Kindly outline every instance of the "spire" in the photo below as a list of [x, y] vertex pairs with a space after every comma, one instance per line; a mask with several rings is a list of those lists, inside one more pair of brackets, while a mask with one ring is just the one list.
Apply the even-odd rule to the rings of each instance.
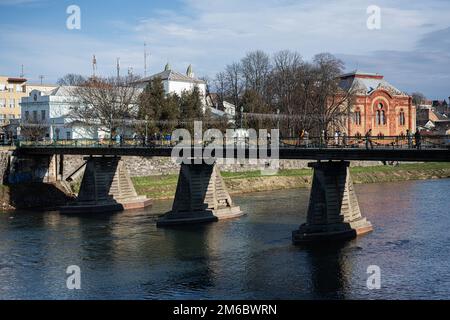
[[167, 63], [165, 67], [165, 70], [163, 71], [170, 71], [171, 69], [171, 67], [169, 63]]
[[191, 64], [190, 64], [187, 70], [186, 75], [191, 78], [194, 78], [194, 74], [193, 69]]

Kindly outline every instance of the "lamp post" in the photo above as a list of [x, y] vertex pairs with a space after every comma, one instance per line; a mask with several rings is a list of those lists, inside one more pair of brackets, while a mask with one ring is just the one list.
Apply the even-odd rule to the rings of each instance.
[[281, 109], [277, 108], [277, 128], [279, 132], [280, 129], [280, 110]]
[[243, 120], [244, 106], [241, 106], [240, 112], [241, 110], [240, 118], [241, 116], [240, 125], [242, 130], [243, 126]]
[[149, 117], [147, 114], [145, 117], [145, 141], [144, 145], [146, 145], [148, 140], [148, 121]]

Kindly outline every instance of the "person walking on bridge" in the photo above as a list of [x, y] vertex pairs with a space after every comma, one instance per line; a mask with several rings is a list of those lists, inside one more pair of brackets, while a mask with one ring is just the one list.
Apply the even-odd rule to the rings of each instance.
[[419, 129], [417, 129], [415, 135], [415, 140], [416, 148], [420, 150], [421, 148], [422, 141], [421, 137], [421, 133], [420, 133]]
[[406, 133], [408, 144], [408, 148], [411, 149], [413, 148], [412, 137], [411, 131], [408, 128], [406, 132]]
[[370, 149], [373, 149], [374, 148], [372, 140], [372, 129], [369, 129], [366, 134], [365, 136], [366, 140], [366, 149], [369, 150], [369, 146], [370, 144]]

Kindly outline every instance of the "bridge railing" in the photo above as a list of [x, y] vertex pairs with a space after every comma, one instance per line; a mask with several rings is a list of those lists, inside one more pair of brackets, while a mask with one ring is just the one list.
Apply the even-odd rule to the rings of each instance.
[[325, 149], [333, 148], [348, 149], [346, 148], [386, 149], [421, 149], [450, 148], [450, 136], [446, 135], [440, 136], [422, 136], [417, 141], [415, 137], [397, 136], [381, 136], [371, 137], [351, 136], [347, 137], [343, 136], [335, 137], [313, 137], [291, 138], [282, 138], [280, 141], [281, 147], [290, 148], [327, 148]]
[[[422, 136], [418, 141], [414, 137], [398, 136], [389, 136], [363, 137], [359, 136], [321, 137], [284, 137], [280, 139], [279, 144], [280, 148], [347, 149], [450, 149], [450, 135], [444, 135], [442, 136]], [[25, 148], [30, 147], [67, 148], [171, 148], [183, 141], [174, 140], [152, 140], [144, 141], [140, 139], [123, 139], [118, 141], [107, 139], [73, 139], [71, 140], [44, 140], [32, 141], [24, 140], [18, 141], [17, 146]], [[224, 139], [221, 144], [227, 147], [241, 146], [250, 147], [256, 147], [258, 142], [243, 138], [236, 138], [230, 141]], [[201, 145], [206, 146], [212, 143], [213, 140], [205, 141], [201, 140], [184, 141], [184, 144], [188, 145], [197, 146]], [[271, 144], [270, 137], [267, 144]]]

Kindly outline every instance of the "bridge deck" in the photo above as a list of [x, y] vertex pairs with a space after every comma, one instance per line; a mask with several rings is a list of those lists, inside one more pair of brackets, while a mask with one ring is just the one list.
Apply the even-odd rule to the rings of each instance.
[[[450, 149], [443, 148], [423, 149], [422, 150], [412, 149], [376, 148], [372, 150], [368, 150], [363, 148], [313, 148], [291, 147], [279, 147], [279, 159], [330, 160], [350, 160], [373, 161], [436, 162], [450, 162]], [[147, 147], [131, 146], [102, 146], [92, 147], [82, 146], [78, 147], [40, 146], [23, 146], [16, 149], [16, 153], [20, 155], [74, 155], [97, 156], [133, 156], [156, 157], [170, 157], [174, 148], [170, 146]], [[215, 155], [219, 158], [237, 158], [238, 152], [245, 152], [246, 158], [249, 158], [250, 152], [249, 148], [242, 149], [235, 147], [229, 147], [223, 150], [223, 155]], [[258, 158], [261, 159], [267, 158], [267, 155], [258, 152]], [[204, 148], [198, 148], [201, 153], [203, 154]], [[193, 155], [196, 148], [192, 148]], [[269, 148], [269, 156], [271, 156]]]

